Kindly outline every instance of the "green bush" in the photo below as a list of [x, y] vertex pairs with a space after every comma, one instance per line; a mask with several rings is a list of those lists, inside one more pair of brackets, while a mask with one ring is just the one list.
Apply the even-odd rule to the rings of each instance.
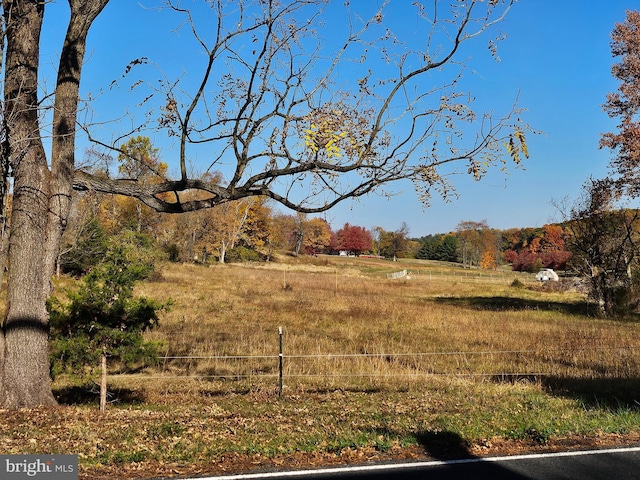
[[142, 297], [134, 297], [133, 288], [136, 282], [149, 277], [153, 272], [153, 256], [141, 238], [132, 232], [114, 238], [109, 241], [103, 258], [81, 279], [79, 288], [75, 291], [66, 291], [66, 302], [53, 297], [48, 303], [51, 327], [51, 348], [52, 374], [68, 373], [81, 374], [99, 365], [100, 358], [104, 353], [108, 358], [116, 360], [126, 367], [130, 367], [139, 362], [149, 362], [157, 359], [158, 345], [144, 340], [143, 333], [157, 325], [159, 312], [170, 307], [170, 302], [162, 303]]
[[164, 250], [168, 256], [169, 261], [174, 262], [178, 262], [180, 258], [180, 250], [177, 244], [173, 243], [169, 243], [163, 247]]
[[93, 265], [97, 263], [104, 255], [107, 249], [108, 238], [98, 220], [94, 218], [85, 223], [80, 230], [78, 239], [75, 245], [68, 247], [60, 257], [60, 267], [63, 272], [78, 276], [82, 275], [88, 272]]
[[228, 262], [241, 262], [260, 261], [261, 259], [259, 253], [254, 250], [248, 248], [243, 246], [239, 246], [229, 250], [226, 254], [225, 260]]

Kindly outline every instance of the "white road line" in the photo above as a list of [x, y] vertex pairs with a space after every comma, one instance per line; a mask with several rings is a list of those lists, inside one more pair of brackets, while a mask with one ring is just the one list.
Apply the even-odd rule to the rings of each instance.
[[484, 457], [445, 461], [434, 461], [368, 465], [337, 467], [308, 470], [303, 470], [245, 474], [205, 477], [197, 477], [197, 480], [248, 480], [262, 478], [283, 478], [297, 476], [305, 476], [322, 474], [345, 473], [372, 472], [390, 470], [402, 470], [428, 467], [491, 462], [515, 461], [516, 460], [595, 455], [617, 453], [640, 452], [640, 447], [628, 447], [624, 448], [615, 448], [596, 450], [517, 455], [497, 457]]

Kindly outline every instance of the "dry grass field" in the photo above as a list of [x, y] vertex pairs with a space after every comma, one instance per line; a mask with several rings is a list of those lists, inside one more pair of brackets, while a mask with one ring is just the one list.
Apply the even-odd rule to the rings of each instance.
[[[138, 293], [158, 299], [173, 298], [173, 306], [148, 338], [162, 343], [163, 358], [159, 365], [142, 368], [136, 373], [110, 375], [111, 401], [105, 414], [98, 413], [95, 394], [78, 388], [68, 379], [58, 379], [53, 387], [64, 407], [48, 410], [4, 412], [0, 420], [0, 451], [6, 453], [79, 453], [82, 478], [145, 478], [193, 473], [215, 473], [378, 460], [395, 457], [477, 455], [514, 451], [564, 448], [584, 444], [601, 445], [640, 441], [640, 322], [633, 319], [604, 320], [591, 317], [583, 293], [542, 288], [532, 278], [508, 272], [465, 271], [458, 266], [416, 261], [391, 262], [372, 259], [332, 257], [286, 258], [270, 264], [200, 266], [163, 264], [159, 278], [139, 286]], [[283, 329], [283, 391], [279, 397], [279, 327]], [[388, 279], [387, 274], [407, 269], [410, 278]]]
[[[633, 322], [605, 321], [588, 317], [584, 296], [576, 292], [545, 292], [529, 277], [521, 277], [532, 289], [513, 287], [514, 273], [472, 271], [421, 262], [394, 263], [377, 260], [333, 257], [311, 258], [298, 262], [248, 266], [232, 265], [204, 268], [196, 266], [165, 268], [162, 281], [144, 285], [143, 293], [154, 298], [172, 297], [176, 305], [150, 337], [163, 343], [166, 357], [192, 357], [249, 356], [270, 358], [234, 359], [168, 359], [161, 372], [187, 374], [212, 381], [251, 377], [253, 381], [265, 386], [260, 377], [277, 375], [278, 329], [283, 328], [286, 392], [316, 388], [355, 388], [367, 386], [397, 388], [434, 376], [456, 376], [471, 379], [551, 377], [578, 379], [610, 378], [633, 378], [639, 370], [639, 325]], [[386, 274], [406, 268], [410, 278], [388, 280]]]

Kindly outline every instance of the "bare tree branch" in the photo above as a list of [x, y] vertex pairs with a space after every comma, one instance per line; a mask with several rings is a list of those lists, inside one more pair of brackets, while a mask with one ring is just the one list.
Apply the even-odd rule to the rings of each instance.
[[[384, 193], [384, 185], [410, 179], [426, 204], [433, 189], [446, 198], [456, 193], [445, 177], [458, 169], [441, 171], [447, 165], [467, 164], [464, 172], [479, 180], [491, 166], [511, 160], [517, 165], [527, 153], [525, 135], [531, 129], [520, 121], [518, 107], [500, 117], [472, 110], [473, 95], [457, 90], [464, 64], [456, 59], [463, 45], [491, 29], [505, 17], [513, 2], [485, 2], [474, 0], [453, 3], [446, 14], [437, 0], [429, 8], [417, 5], [416, 17], [424, 24], [424, 51], [402, 46], [401, 32], [394, 32], [384, 23], [388, 2], [364, 20], [347, 5], [349, 27], [338, 50], [326, 53], [318, 34], [323, 23], [331, 21], [324, 12], [331, 4], [325, 0], [210, 2], [215, 22], [206, 35], [200, 35], [198, 19], [178, 2], [167, 0], [166, 6], [182, 17], [207, 58], [196, 92], [185, 101], [179, 97], [178, 82], [167, 83], [160, 127], [179, 137], [180, 181], [167, 181], [160, 187], [93, 177], [87, 171], [78, 174], [74, 187], [134, 196], [160, 212], [182, 212], [257, 195], [265, 195], [296, 211], [311, 213], [322, 212], [347, 199], [360, 197], [374, 191]], [[209, 144], [214, 164], [233, 164], [226, 184], [208, 185], [188, 179], [186, 164], [189, 146]], [[206, 201], [180, 203], [177, 193], [194, 189], [212, 194]], [[438, 84], [429, 79], [449, 64], [461, 70]], [[364, 72], [362, 78], [342, 78], [339, 69], [351, 64], [355, 72]], [[380, 54], [385, 60], [382, 71], [368, 58]], [[175, 201], [168, 200], [165, 192], [176, 192]]]

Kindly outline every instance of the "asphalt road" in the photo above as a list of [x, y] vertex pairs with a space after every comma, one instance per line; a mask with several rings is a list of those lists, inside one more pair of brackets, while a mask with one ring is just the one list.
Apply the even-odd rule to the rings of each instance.
[[451, 461], [437, 461], [396, 464], [341, 467], [319, 470], [272, 472], [267, 473], [212, 477], [199, 477], [193, 480], [276, 480], [280, 479], [321, 480], [390, 480], [394, 479], [413, 480], [442, 480], [446, 479], [465, 480], [598, 480], [602, 479], [631, 480], [640, 479], [640, 447], [546, 454], [480, 458]]

